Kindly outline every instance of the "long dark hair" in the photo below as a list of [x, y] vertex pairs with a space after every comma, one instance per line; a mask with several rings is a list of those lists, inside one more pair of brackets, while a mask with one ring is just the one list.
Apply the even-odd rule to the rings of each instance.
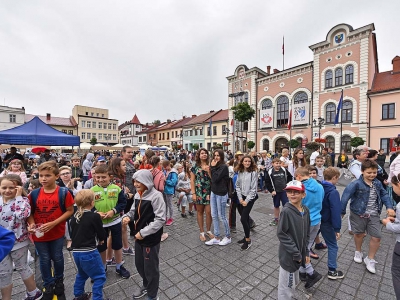
[[209, 163], [210, 157], [209, 152], [208, 150], [204, 148], [200, 148], [196, 153], [195, 161], [197, 166], [201, 166], [200, 152], [205, 151], [207, 155], [207, 166]]
[[222, 149], [217, 149], [213, 151], [213, 160], [216, 152], [219, 154], [220, 159], [217, 163], [216, 166], [220, 166], [221, 164], [225, 164], [224, 159], [224, 153]]
[[[293, 156], [293, 164], [295, 167], [296, 168], [301, 167], [305, 167], [307, 164], [304, 154], [304, 150], [300, 148], [299, 148], [295, 150]], [[297, 157], [298, 152], [299, 152], [302, 151], [303, 153], [303, 157], [300, 161]], [[300, 163], [302, 165], [299, 165], [299, 161]]]
[[123, 160], [122, 158], [118, 157], [114, 159], [113, 159], [109, 167], [109, 171], [113, 174], [112, 175], [117, 177], [121, 179], [123, 179], [125, 175], [125, 174], [122, 173], [121, 167], [121, 163]]
[[[249, 155], [244, 155], [240, 162], [236, 168], [235, 172], [245, 172], [243, 171], [251, 172], [259, 170], [253, 158]], [[251, 162], [251, 164], [249, 168], [247, 169], [244, 168], [243, 162], [245, 158], [249, 158]]]

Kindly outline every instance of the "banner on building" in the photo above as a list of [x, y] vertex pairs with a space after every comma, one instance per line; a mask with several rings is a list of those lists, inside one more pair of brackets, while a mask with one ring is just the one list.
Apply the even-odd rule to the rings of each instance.
[[273, 107], [268, 109], [260, 110], [260, 128], [272, 128], [274, 123]]
[[307, 102], [303, 103], [293, 104], [292, 109], [292, 113], [293, 113], [292, 117], [292, 121], [291, 125], [293, 126], [300, 125], [305, 125], [309, 123], [309, 102]]

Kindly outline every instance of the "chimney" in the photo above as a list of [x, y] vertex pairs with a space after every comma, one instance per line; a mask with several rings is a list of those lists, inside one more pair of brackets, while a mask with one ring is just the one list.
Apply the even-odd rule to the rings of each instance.
[[213, 113], [214, 111], [215, 110], [211, 110], [210, 113]]
[[392, 61], [393, 67], [393, 71], [391, 72], [396, 73], [400, 72], [400, 56], [396, 56]]
[[272, 66], [267, 66], [267, 74], [270, 75], [271, 67]]
[[274, 74], [279, 72], [279, 70], [277, 69], [273, 69], [273, 72]]
[[52, 114], [48, 113], [46, 115], [46, 120], [49, 121], [51, 120], [51, 115]]
[[197, 117], [197, 115], [193, 114], [192, 117], [193, 118]]

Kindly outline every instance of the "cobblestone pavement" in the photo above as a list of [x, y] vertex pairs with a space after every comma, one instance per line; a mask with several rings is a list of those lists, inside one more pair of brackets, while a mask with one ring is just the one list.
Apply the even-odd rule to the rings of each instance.
[[[161, 244], [160, 257], [160, 300], [169, 299], [179, 300], [188, 299], [222, 299], [277, 299], [278, 271], [278, 240], [276, 236], [276, 227], [269, 226], [273, 209], [271, 195], [260, 193], [260, 197], [257, 201], [251, 214], [258, 225], [252, 233], [252, 247], [246, 251], [240, 251], [240, 247], [236, 242], [244, 236], [239, 219], [237, 225], [238, 232], [232, 235], [232, 244], [225, 246], [207, 246], [200, 242], [196, 218], [189, 216], [185, 220], [175, 210], [175, 223], [164, 230], [169, 233], [169, 238]], [[327, 279], [327, 250], [316, 251], [320, 256], [320, 260], [312, 260], [315, 269], [325, 276], [312, 289], [305, 291], [303, 282], [299, 284], [295, 295], [297, 299], [395, 299], [391, 278], [391, 261], [395, 238], [383, 228], [381, 246], [376, 257], [377, 262], [377, 274], [370, 274], [366, 269], [364, 264], [358, 264], [353, 261], [354, 243], [347, 230], [347, 222], [343, 222], [341, 239], [339, 240], [338, 269], [344, 271], [345, 279], [334, 281]], [[104, 293], [106, 297], [119, 300], [132, 299], [132, 293], [141, 283], [140, 277], [136, 271], [133, 256], [125, 256], [125, 266], [133, 275], [128, 279], [120, 279], [115, 273], [113, 268], [109, 268]], [[73, 299], [73, 286], [76, 270], [71, 254], [65, 250], [65, 282], [67, 299]], [[14, 300], [24, 299], [24, 286], [18, 274], [14, 274]], [[367, 254], [368, 236], [363, 246], [363, 253]], [[91, 285], [88, 279], [86, 291], [90, 291]], [[339, 192], [344, 189], [339, 187]]]

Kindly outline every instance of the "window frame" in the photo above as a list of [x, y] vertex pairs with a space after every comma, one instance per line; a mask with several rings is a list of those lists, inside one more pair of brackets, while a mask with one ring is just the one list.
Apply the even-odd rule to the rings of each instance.
[[[384, 103], [386, 104], [382, 104], [382, 120], [391, 120], [395, 119], [395, 103]], [[393, 106], [393, 117], [390, 117], [390, 107]], [[387, 112], [387, 116], [384, 116], [384, 107], [388, 106], [386, 107], [388, 107]]]
[[[288, 124], [289, 118], [289, 99], [286, 95], [282, 95], [277, 99], [276, 106], [276, 127], [279, 128], [284, 128], [284, 126], [282, 125]], [[283, 118], [280, 117], [283, 116]]]
[[[336, 104], [332, 102], [330, 102], [325, 105], [325, 123], [328, 124], [333, 124], [335, 122], [336, 112]], [[328, 111], [328, 107], [330, 106], [334, 108], [333, 109]], [[328, 112], [329, 114], [329, 119], [328, 116]]]
[[[381, 138], [380, 141], [380, 149], [384, 149], [385, 151], [385, 148], [386, 148], [386, 151], [384, 153], [387, 155], [391, 154], [390, 153], [390, 138]], [[386, 146], [388, 147], [385, 147], [383, 145], [383, 141], [386, 141], [387, 143], [387, 145]]]
[[[341, 149], [344, 149], [345, 151], [345, 153], [351, 153], [351, 136], [347, 135], [343, 135], [341, 141]], [[348, 145], [348, 149], [346, 149], [345, 145]], [[348, 138], [348, 140], [345, 140], [345, 138]]]
[[[353, 84], [354, 82], [354, 66], [351, 64], [350, 64], [345, 67], [345, 84]], [[351, 69], [351, 73], [350, 71], [348, 73], [348, 70], [350, 70], [350, 67]]]
[[271, 99], [267, 98], [268, 99], [264, 99], [261, 103], [261, 110], [269, 109], [273, 107], [273, 103]]
[[[299, 92], [294, 95], [294, 104], [307, 103], [308, 101], [308, 96], [306, 92], [302, 91]], [[305, 95], [305, 99], [303, 96], [302, 98], [299, 96], [302, 96]]]
[[[341, 113], [342, 114], [341, 117], [342, 118], [341, 121], [345, 123], [352, 123], [353, 121], [353, 104], [351, 100], [344, 100], [343, 103]], [[346, 108], [345, 105], [346, 103], [350, 103], [351, 104], [351, 108]], [[345, 116], [347, 117], [344, 117]]]
[[[335, 142], [336, 142], [334, 137], [330, 135], [326, 137], [326, 141], [325, 146], [327, 148], [331, 147], [329, 148], [335, 149]], [[331, 139], [333, 140], [330, 140]], [[328, 141], [329, 140], [331, 141]]]
[[343, 84], [343, 69], [340, 67], [339, 67], [335, 69], [335, 86], [342, 86]]
[[16, 114], [9, 114], [9, 119], [10, 123], [16, 123]]
[[[325, 77], [325, 89], [332, 88], [333, 86], [333, 74], [332, 70], [328, 69], [325, 73], [324, 79]], [[327, 77], [328, 73], [330, 76], [330, 78]]]

